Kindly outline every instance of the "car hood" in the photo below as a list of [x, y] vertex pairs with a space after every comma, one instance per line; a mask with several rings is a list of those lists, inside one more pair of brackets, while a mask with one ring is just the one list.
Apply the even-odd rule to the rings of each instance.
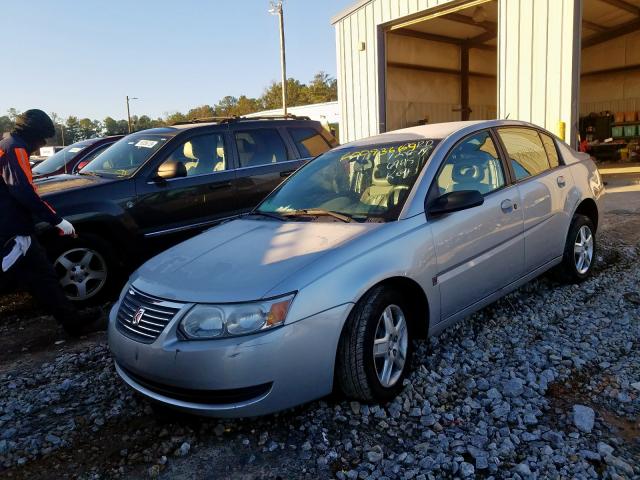
[[65, 190], [84, 188], [113, 181], [114, 180], [102, 177], [83, 175], [72, 175], [64, 174], [47, 177], [34, 178], [37, 190], [40, 195], [47, 195], [59, 192]]
[[132, 285], [143, 292], [165, 299], [187, 302], [218, 303], [251, 301], [259, 299], [281, 282], [307, 266], [320, 257], [375, 228], [381, 224], [345, 224], [334, 222], [282, 222], [278, 221], [238, 219], [218, 226], [170, 249], [147, 262], [132, 276]]

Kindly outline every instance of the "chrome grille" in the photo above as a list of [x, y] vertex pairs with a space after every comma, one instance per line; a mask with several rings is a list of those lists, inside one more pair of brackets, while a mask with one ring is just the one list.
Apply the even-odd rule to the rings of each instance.
[[168, 324], [181, 309], [184, 305], [179, 303], [171, 302], [150, 296], [130, 287], [122, 301], [117, 316], [117, 326], [119, 331], [130, 338], [143, 343], [151, 343], [156, 340]]

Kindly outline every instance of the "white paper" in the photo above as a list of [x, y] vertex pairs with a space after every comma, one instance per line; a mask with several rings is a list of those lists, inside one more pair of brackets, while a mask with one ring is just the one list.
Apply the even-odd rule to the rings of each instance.
[[146, 140], [140, 140], [134, 145], [137, 147], [149, 148], [153, 148], [156, 144], [157, 146], [158, 141]]

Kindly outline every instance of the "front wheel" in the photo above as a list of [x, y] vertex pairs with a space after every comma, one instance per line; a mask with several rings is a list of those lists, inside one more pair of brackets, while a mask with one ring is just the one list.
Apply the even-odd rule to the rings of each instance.
[[576, 214], [573, 218], [565, 245], [565, 249], [562, 262], [559, 268], [562, 279], [569, 283], [579, 283], [587, 279], [591, 274], [595, 260], [596, 252], [595, 227], [591, 219], [585, 215]]
[[409, 371], [412, 353], [410, 311], [405, 300], [399, 292], [380, 286], [371, 290], [358, 302], [349, 316], [339, 343], [337, 361], [337, 381], [343, 393], [348, 397], [368, 402], [375, 401], [387, 402], [398, 394]]
[[98, 303], [106, 298], [116, 277], [114, 257], [109, 246], [100, 239], [87, 235], [76, 239], [66, 238], [60, 240], [51, 253], [54, 270], [58, 276], [61, 286], [68, 298], [79, 306], [88, 305], [94, 303]]

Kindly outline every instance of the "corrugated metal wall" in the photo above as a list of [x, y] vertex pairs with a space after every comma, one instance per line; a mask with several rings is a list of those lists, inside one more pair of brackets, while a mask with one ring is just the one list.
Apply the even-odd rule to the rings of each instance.
[[[573, 46], [579, 41], [580, 0], [499, 0], [498, 116], [531, 121], [557, 133], [560, 120], [566, 123], [568, 141], [573, 141], [577, 125], [579, 65], [579, 49]], [[380, 43], [377, 37], [379, 25], [450, 3], [455, 0], [373, 0], [364, 4], [336, 23], [338, 78], [338, 92], [342, 110], [341, 141], [345, 142], [379, 133], [380, 103], [379, 69], [385, 65], [378, 65]]]
[[[340, 136], [343, 143], [379, 133], [379, 112], [378, 43], [378, 25], [445, 4], [453, 0], [372, 0], [359, 8], [348, 16], [336, 23], [337, 60], [338, 76], [338, 94], [341, 107], [341, 117]], [[360, 50], [361, 42], [365, 42], [365, 50]]]
[[567, 142], [574, 142], [577, 131], [579, 70], [580, 0], [500, 0], [499, 17], [499, 116], [532, 122], [558, 134], [560, 121], [566, 122]]

